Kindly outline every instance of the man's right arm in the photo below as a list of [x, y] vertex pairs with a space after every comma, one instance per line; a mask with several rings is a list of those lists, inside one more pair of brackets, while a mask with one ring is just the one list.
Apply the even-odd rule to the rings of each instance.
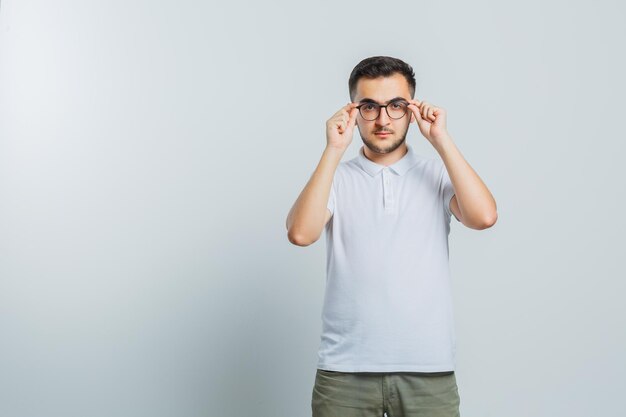
[[287, 217], [286, 224], [289, 242], [299, 246], [307, 246], [318, 240], [326, 223], [331, 217], [327, 206], [335, 173], [345, 151], [351, 142], [358, 112], [357, 103], [350, 102], [338, 110], [326, 121], [326, 138], [327, 144], [316, 169], [291, 209]]
[[324, 151], [317, 167], [292, 207], [287, 217], [286, 224], [289, 242], [299, 246], [307, 246], [317, 241], [321, 235], [324, 227], [332, 215], [327, 207], [334, 175], [345, 150], [333, 147], [327, 146]]

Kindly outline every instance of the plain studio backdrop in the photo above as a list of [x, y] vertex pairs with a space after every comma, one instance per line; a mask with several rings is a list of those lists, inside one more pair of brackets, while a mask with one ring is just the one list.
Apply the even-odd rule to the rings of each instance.
[[[0, 5], [0, 415], [9, 417], [160, 416], [310, 416], [325, 283], [325, 236], [309, 247], [296, 247], [287, 240], [285, 216], [316, 167], [326, 143], [325, 121], [349, 100], [347, 82], [351, 70], [360, 60], [373, 55], [397, 56], [414, 66], [418, 97], [448, 110], [448, 130], [462, 153], [496, 197], [499, 219], [492, 228], [477, 232], [452, 220], [450, 250], [457, 343], [457, 376], [463, 417], [622, 416], [626, 376], [626, 323], [624, 257], [624, 186], [625, 6], [618, 1], [332, 2], [68, 1], [2, 1]], [[439, 156], [413, 124], [406, 139], [422, 155]], [[357, 130], [343, 160], [354, 157], [362, 142]]]

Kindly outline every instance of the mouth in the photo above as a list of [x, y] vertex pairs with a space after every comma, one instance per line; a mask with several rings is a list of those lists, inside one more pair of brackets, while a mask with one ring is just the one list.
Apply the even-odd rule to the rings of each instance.
[[383, 137], [387, 137], [391, 135], [391, 132], [384, 131], [382, 132], [376, 132], [375, 135], [382, 138]]

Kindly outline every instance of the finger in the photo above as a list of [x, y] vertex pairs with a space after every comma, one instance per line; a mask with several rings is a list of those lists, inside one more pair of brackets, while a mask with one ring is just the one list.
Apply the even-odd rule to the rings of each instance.
[[416, 122], [421, 130], [428, 129], [428, 122], [425, 121], [422, 117], [420, 109], [418, 109], [415, 105], [416, 108], [414, 112], [415, 116]]
[[437, 118], [441, 120], [440, 121], [444, 126], [446, 123], [446, 113], [445, 109], [437, 108], [434, 113]]
[[355, 126], [356, 122], [356, 118], [358, 114], [358, 109], [354, 108], [350, 111], [350, 116], [348, 125], [349, 125], [350, 128], [353, 128]]
[[431, 121], [428, 118], [427, 114], [429, 107], [422, 107], [421, 111], [420, 112], [420, 116], [422, 123], [421, 125], [426, 129], [429, 129]]
[[346, 125], [344, 121], [340, 121], [337, 125], [337, 129], [339, 133], [343, 133], [345, 130], [346, 129]]
[[334, 123], [337, 129], [340, 133], [344, 130], [345, 130], [346, 124], [345, 120], [341, 114], [339, 115], [337, 115], [334, 119]]
[[409, 107], [413, 113], [416, 123], [420, 124], [418, 123], [420, 122], [418, 121], [422, 119], [421, 115], [420, 111], [421, 112], [420, 108], [416, 105], [414, 104], [410, 104]]
[[341, 133], [346, 132], [346, 131], [354, 126], [354, 116], [353, 114], [354, 110], [359, 111], [356, 109], [354, 109], [349, 112], [351, 113], [345, 112], [343, 113], [341, 118], [340, 120], [341, 128]]
[[439, 107], [433, 107], [433, 120], [435, 120], [439, 114]]
[[350, 115], [350, 111], [352, 107], [349, 105], [347, 105], [342, 108], [338, 114], [347, 121], [349, 119]]
[[416, 106], [413, 104], [409, 104], [408, 109], [409, 107], [410, 112], [410, 116], [409, 123], [416, 122], [416, 118], [415, 113]]
[[415, 119], [418, 116], [415, 114], [419, 113], [419, 109], [417, 105], [413, 103], [410, 103], [408, 106], [408, 107], [411, 111], [414, 116]]

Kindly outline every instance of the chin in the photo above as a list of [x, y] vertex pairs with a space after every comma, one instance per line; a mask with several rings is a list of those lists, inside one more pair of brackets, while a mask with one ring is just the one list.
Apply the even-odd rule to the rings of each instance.
[[374, 140], [363, 140], [364, 144], [372, 151], [381, 154], [389, 153], [392, 152], [402, 145], [406, 138], [393, 142], [391, 138], [381, 139], [375, 136]]

